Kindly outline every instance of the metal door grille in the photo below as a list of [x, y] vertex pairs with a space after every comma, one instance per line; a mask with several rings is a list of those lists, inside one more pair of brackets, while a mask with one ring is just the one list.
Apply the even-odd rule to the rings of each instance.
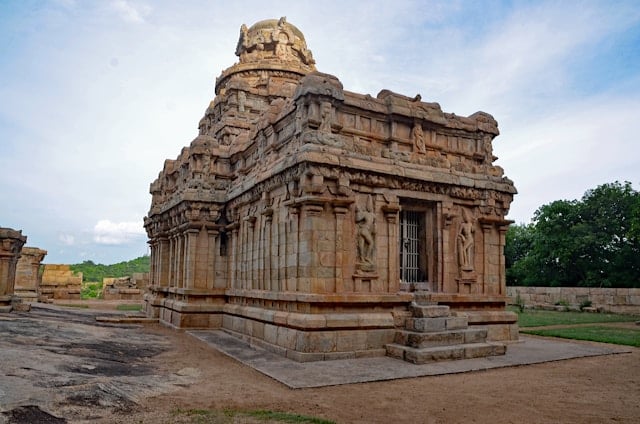
[[423, 278], [423, 273], [420, 267], [420, 257], [421, 213], [413, 211], [402, 211], [401, 214], [400, 260], [401, 268], [400, 266], [401, 281], [406, 282], [420, 282]]

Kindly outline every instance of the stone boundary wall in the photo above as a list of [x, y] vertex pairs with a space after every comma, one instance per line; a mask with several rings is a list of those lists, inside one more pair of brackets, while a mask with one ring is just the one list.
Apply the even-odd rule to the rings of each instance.
[[589, 300], [593, 303], [591, 306], [599, 311], [628, 314], [640, 314], [640, 288], [595, 288], [573, 287], [520, 287], [508, 286], [507, 291], [511, 304], [515, 304], [515, 300], [518, 294], [527, 306], [539, 307], [544, 306], [552, 306], [559, 302], [566, 302], [573, 306], [578, 306], [584, 301]]

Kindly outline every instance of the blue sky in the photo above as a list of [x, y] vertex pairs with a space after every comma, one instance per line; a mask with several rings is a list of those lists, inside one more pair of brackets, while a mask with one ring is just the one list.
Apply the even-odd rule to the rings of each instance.
[[501, 135], [493, 141], [498, 163], [519, 189], [508, 217], [528, 223], [537, 207], [557, 199], [579, 199], [585, 190], [607, 182], [630, 180], [638, 190], [640, 186], [640, 2], [636, 1], [312, 1], [217, 1], [71, 0], [31, 1], [0, 1], [0, 226], [22, 229], [30, 245], [48, 250], [45, 263], [74, 263], [89, 259], [109, 264], [147, 253], [142, 221], [150, 205], [149, 187], [167, 158], [174, 158], [197, 134], [197, 124], [213, 96], [214, 78], [236, 61], [234, 53], [241, 24], [283, 16], [303, 31], [320, 71], [337, 75], [347, 90], [374, 95], [384, 88], [412, 96], [420, 92], [424, 101], [438, 102], [445, 111], [467, 116], [479, 110], [491, 113], [499, 123]]

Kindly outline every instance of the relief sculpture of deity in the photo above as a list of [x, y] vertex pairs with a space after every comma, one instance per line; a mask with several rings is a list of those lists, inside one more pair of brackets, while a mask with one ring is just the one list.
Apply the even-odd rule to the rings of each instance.
[[330, 102], [323, 102], [321, 105], [321, 122], [319, 128], [319, 132], [323, 134], [331, 134], [332, 112], [332, 106]]
[[426, 148], [424, 139], [424, 135], [421, 123], [416, 123], [413, 128], [411, 134], [412, 140], [418, 152], [422, 153], [426, 153]]
[[373, 206], [373, 200], [371, 196], [368, 196], [365, 209], [356, 204], [356, 210], [355, 219], [357, 227], [357, 248], [358, 260], [361, 270], [366, 271], [373, 271], [375, 264], [375, 214]]
[[474, 270], [474, 259], [473, 255], [474, 243], [474, 226], [472, 214], [468, 210], [463, 208], [462, 211], [463, 221], [460, 225], [457, 237], [458, 260], [461, 271], [466, 272], [470, 272]]

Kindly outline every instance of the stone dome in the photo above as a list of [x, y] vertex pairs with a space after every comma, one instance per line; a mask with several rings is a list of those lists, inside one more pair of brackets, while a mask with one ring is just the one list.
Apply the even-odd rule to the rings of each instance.
[[286, 21], [286, 17], [284, 17], [279, 20], [275, 19], [269, 19], [260, 21], [251, 26], [248, 30], [249, 33], [256, 33], [261, 30], [270, 30], [277, 29], [278, 25], [282, 25], [288, 28], [298, 37], [303, 41], [305, 41], [303, 33], [294, 25]]
[[313, 67], [315, 63], [310, 50], [308, 50], [304, 36], [298, 28], [286, 21], [286, 16], [278, 20], [270, 19], [257, 22], [249, 28], [243, 24], [240, 30], [240, 35], [235, 54], [240, 57], [240, 63], [257, 62], [263, 61], [298, 62], [303, 66]]

